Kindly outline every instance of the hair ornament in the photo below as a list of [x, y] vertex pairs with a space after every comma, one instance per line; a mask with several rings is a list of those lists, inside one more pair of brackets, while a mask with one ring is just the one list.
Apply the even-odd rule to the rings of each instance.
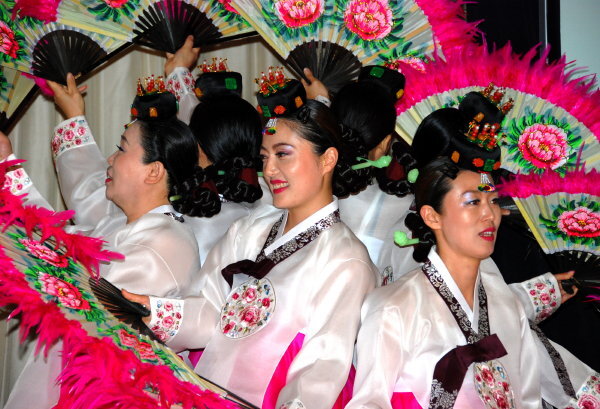
[[311, 111], [309, 107], [305, 105], [299, 109], [296, 116], [303, 124], [306, 124], [310, 119]]
[[397, 245], [401, 247], [405, 247], [417, 244], [420, 242], [418, 238], [413, 239], [409, 239], [407, 234], [405, 232], [401, 231], [398, 231], [394, 232], [394, 241]]
[[258, 85], [259, 89], [258, 93], [264, 96], [268, 96], [272, 94], [277, 92], [286, 86], [291, 80], [286, 78], [283, 71], [283, 67], [275, 67], [271, 66], [268, 70], [268, 73], [262, 72], [260, 78], [255, 79], [255, 81]]
[[276, 133], [276, 129], [277, 119], [276, 117], [273, 117], [268, 120], [263, 132], [263, 134], [267, 134], [272, 135]]
[[155, 77], [153, 74], [152, 76], [137, 80], [137, 87], [136, 96], [131, 106], [130, 112], [132, 117], [146, 120], [163, 119], [172, 117], [177, 114], [178, 106], [177, 100], [174, 95], [166, 89], [166, 85], [162, 76]]
[[227, 58], [223, 59], [223, 58], [212, 57], [212, 63], [208, 64], [206, 60], [203, 61], [203, 64], [198, 66], [198, 69], [203, 73], [214, 72], [228, 72], [230, 71], [227, 65]]
[[478, 186], [478, 190], [484, 192], [492, 192], [496, 191], [496, 187], [495, 186], [491, 181], [488, 173], [482, 172], [481, 175], [480, 183]]
[[392, 160], [392, 157], [388, 155], [385, 155], [374, 161], [370, 160], [366, 158], [358, 157], [355, 159], [363, 162], [351, 166], [351, 169], [356, 170], [367, 168], [369, 167], [382, 168], [389, 166]]
[[419, 170], [417, 168], [413, 168], [415, 169], [410, 170], [407, 175], [407, 179], [409, 183], [414, 184], [418, 178], [419, 174]]
[[479, 92], [491, 102], [505, 115], [511, 110], [514, 105], [514, 101], [511, 97], [509, 100], [502, 104], [502, 100], [505, 96], [505, 92], [504, 88], [496, 88], [493, 83], [490, 83], [485, 89]]
[[169, 197], [169, 201], [171, 202], [175, 202], [182, 199], [182, 196], [180, 195], [173, 195]]

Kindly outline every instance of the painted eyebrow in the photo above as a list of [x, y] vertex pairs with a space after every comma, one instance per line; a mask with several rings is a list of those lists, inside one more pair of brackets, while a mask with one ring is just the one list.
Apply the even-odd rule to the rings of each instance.
[[476, 190], [467, 190], [469, 191], [464, 191], [466, 192], [461, 193], [461, 196], [464, 196], [468, 194], [476, 194], [481, 193], [480, 191]]
[[128, 141], [124, 134], [122, 134], [121, 137], [121, 141], [123, 141], [128, 144]]
[[[275, 144], [272, 147], [272, 149], [274, 149], [281, 146], [288, 146], [294, 148], [295, 148], [295, 146], [289, 143], [280, 142]], [[267, 148], [263, 146], [261, 146], [261, 150], [267, 150]]]

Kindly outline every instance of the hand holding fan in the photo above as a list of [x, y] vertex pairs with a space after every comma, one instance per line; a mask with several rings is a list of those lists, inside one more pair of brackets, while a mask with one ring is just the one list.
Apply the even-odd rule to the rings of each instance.
[[[23, 206], [20, 198], [12, 195], [7, 189], [0, 189], [0, 223], [3, 233], [0, 237], [0, 306], [17, 305], [11, 316], [20, 315], [22, 337], [26, 336], [36, 326], [38, 335], [38, 349], [44, 345], [46, 349], [61, 339], [64, 362], [60, 385], [70, 392], [62, 394], [57, 408], [98, 408], [110, 406], [165, 407], [180, 405], [185, 408], [234, 408], [247, 405], [217, 386], [196, 376], [172, 351], [115, 318], [97, 297], [99, 285], [96, 272], [91, 278], [90, 272], [97, 271], [98, 263], [120, 256], [101, 249], [102, 243], [100, 239], [64, 233], [63, 228], [72, 212], [55, 213], [42, 208]], [[0, 165], [0, 176], [3, 180], [6, 169], [19, 161], [13, 161]]]
[[598, 182], [600, 175], [595, 169], [589, 172], [578, 170], [562, 175], [549, 171], [543, 174], [516, 175], [514, 179], [500, 185], [499, 191], [501, 195], [512, 197], [517, 205], [540, 246], [548, 256], [556, 271], [561, 272], [574, 269], [576, 271], [574, 284], [587, 288], [600, 287], [600, 186]]
[[401, 59], [421, 64], [449, 49], [470, 42], [472, 27], [459, 17], [462, 13], [461, 2], [442, 0], [425, 1], [415, 0], [403, 1], [385, 0], [308, 0], [299, 2], [294, 0], [232, 0], [232, 4], [250, 24], [285, 60], [296, 75], [303, 77], [303, 70], [306, 66], [333, 92], [357, 76], [361, 66], [381, 65], [390, 59]]

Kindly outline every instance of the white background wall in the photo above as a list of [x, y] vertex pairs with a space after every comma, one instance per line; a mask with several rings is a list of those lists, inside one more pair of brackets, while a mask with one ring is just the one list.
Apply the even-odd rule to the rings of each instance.
[[589, 68], [589, 73], [594, 73], [598, 75], [600, 80], [600, 0], [560, 0], [560, 9], [561, 53], [566, 55], [568, 60], [576, 60], [578, 66], [585, 66]]

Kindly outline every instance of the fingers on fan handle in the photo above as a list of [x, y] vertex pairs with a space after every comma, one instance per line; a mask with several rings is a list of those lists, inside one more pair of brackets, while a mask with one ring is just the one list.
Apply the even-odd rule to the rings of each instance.
[[569, 271], [555, 274], [555, 278], [560, 281], [561, 280], [567, 280], [571, 278], [572, 278], [575, 273], [574, 269]]
[[124, 289], [122, 289], [122, 295], [127, 299], [130, 301], [138, 303], [142, 305], [149, 310], [150, 310], [150, 301], [148, 296], [131, 293]]

